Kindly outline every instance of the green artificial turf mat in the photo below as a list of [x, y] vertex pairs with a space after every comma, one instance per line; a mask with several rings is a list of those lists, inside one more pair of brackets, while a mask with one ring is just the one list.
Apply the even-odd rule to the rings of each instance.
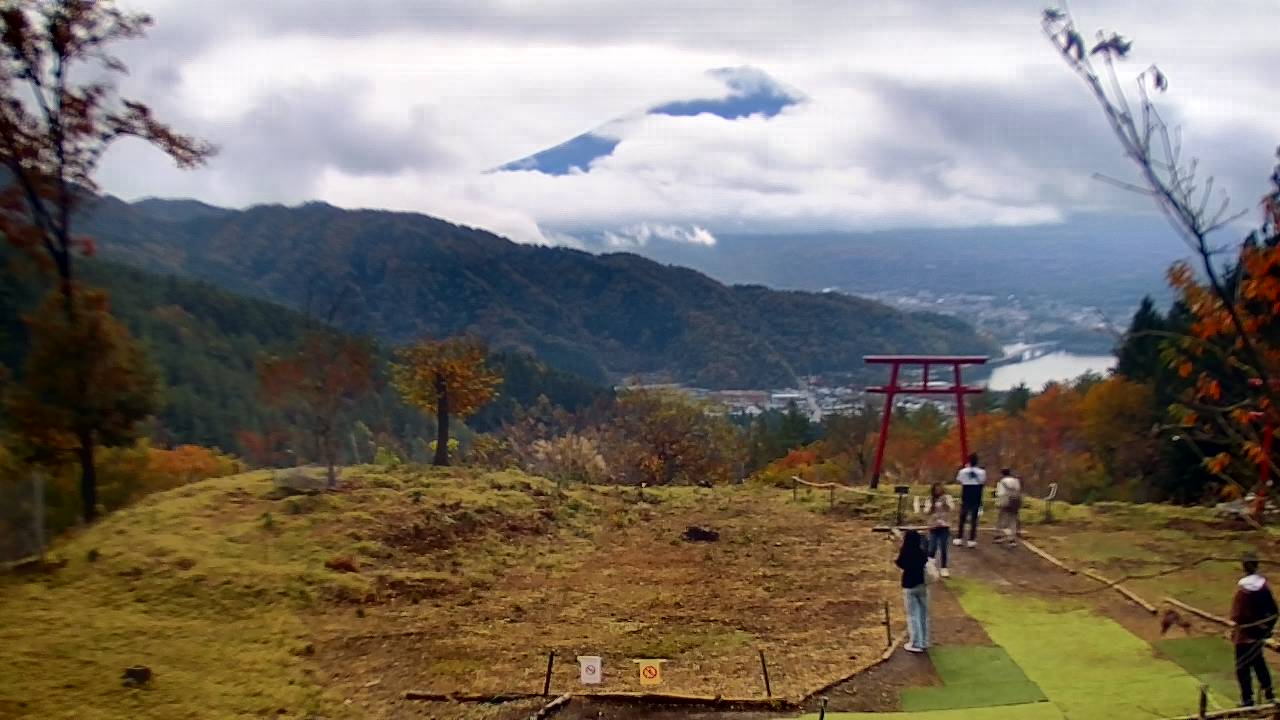
[[902, 710], [910, 712], [1025, 704], [1045, 701], [1045, 696], [1037, 686], [1031, 682], [1003, 648], [996, 646], [944, 646], [931, 649], [929, 654], [935, 668], [943, 683], [941, 687], [912, 688], [902, 692]]
[[1070, 720], [1104, 720], [1133, 717], [1166, 717], [1188, 714], [1196, 709], [1200, 681], [1174, 662], [1155, 656], [1151, 646], [1108, 618], [1061, 603], [1050, 603], [1021, 595], [1004, 594], [985, 584], [962, 580], [952, 583], [966, 612], [982, 624], [993, 641], [1002, 646], [1027, 675]]
[[[1052, 703], [1042, 702], [1033, 704], [1008, 706], [918, 712], [878, 713], [826, 713], [826, 720], [1067, 720], [1061, 711]], [[800, 720], [816, 720], [817, 714], [804, 715]]]
[[1224, 698], [1237, 698], [1239, 691], [1234, 672], [1235, 663], [1234, 648], [1225, 637], [1204, 637], [1174, 638], [1156, 641], [1153, 645], [1160, 653], [1172, 660], [1206, 684], [1215, 692]]

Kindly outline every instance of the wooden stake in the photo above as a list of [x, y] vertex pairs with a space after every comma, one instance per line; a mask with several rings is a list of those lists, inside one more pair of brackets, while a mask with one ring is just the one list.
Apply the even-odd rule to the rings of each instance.
[[798, 484], [798, 478], [793, 476], [792, 479], [793, 502], [797, 500]]
[[768, 698], [772, 698], [770, 679], [765, 656], [763, 649], [759, 649], [759, 653], [766, 690], [766, 695]]
[[542, 695], [545, 696], [549, 695], [549, 690], [550, 686], [555, 655], [555, 651], [553, 650], [549, 653], [543, 691]]
[[1207, 716], [1208, 702], [1207, 685], [1201, 684], [1199, 688], [1199, 701], [1198, 712], [1200, 720], [1204, 720]]
[[829, 509], [833, 509], [834, 505], [834, 498], [835, 490], [834, 486], [829, 488]]
[[819, 720], [824, 720], [828, 701], [828, 698], [824, 696], [820, 700], [820, 707]]
[[892, 647], [894, 643], [892, 632], [889, 600], [884, 602], [884, 610], [886, 637], [886, 641], [889, 647]]

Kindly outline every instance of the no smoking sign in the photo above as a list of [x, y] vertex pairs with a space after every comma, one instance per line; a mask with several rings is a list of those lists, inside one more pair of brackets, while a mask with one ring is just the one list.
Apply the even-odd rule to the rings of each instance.
[[659, 659], [644, 659], [633, 661], [639, 665], [640, 684], [643, 686], [649, 686], [660, 685], [662, 681], [661, 672], [661, 664], [666, 661]]
[[578, 660], [580, 665], [580, 683], [589, 685], [601, 683], [602, 671], [602, 659], [598, 656], [578, 656]]

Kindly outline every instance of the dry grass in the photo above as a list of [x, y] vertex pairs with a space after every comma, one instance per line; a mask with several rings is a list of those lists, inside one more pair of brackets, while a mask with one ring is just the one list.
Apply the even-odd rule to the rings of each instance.
[[[664, 691], [762, 697], [758, 650], [767, 652], [775, 695], [797, 695], [838, 676], [883, 649], [883, 600], [900, 615], [888, 544], [856, 520], [821, 511], [826, 502], [791, 502], [789, 493], [765, 488], [650, 489], [577, 487], [560, 494], [551, 483], [515, 472], [397, 470], [349, 469], [338, 493], [276, 500], [265, 473], [218, 479], [157, 495], [58, 545], [69, 565], [48, 578], [6, 578], [0, 584], [0, 667], [0, 714], [84, 718], [489, 716], [491, 709], [417, 705], [400, 700], [403, 690], [483, 692], [540, 691], [548, 650], [559, 656], [552, 692], [578, 688], [575, 654], [605, 656], [605, 690], [639, 690], [632, 658], [666, 657]], [[143, 691], [121, 687], [120, 672], [131, 663], [152, 666], [156, 681]], [[711, 526], [722, 534], [717, 543], [688, 543], [679, 538], [687, 525]]]

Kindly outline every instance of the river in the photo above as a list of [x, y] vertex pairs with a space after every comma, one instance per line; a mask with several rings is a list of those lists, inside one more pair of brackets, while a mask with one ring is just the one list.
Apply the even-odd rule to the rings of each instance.
[[1025, 384], [1035, 391], [1042, 389], [1045, 384], [1055, 381], [1068, 381], [1088, 372], [1104, 374], [1115, 365], [1115, 357], [1111, 355], [1081, 355], [1059, 350], [1028, 361], [1005, 365], [994, 368], [987, 384], [990, 389], [1000, 391], [1008, 390], [1020, 384]]

